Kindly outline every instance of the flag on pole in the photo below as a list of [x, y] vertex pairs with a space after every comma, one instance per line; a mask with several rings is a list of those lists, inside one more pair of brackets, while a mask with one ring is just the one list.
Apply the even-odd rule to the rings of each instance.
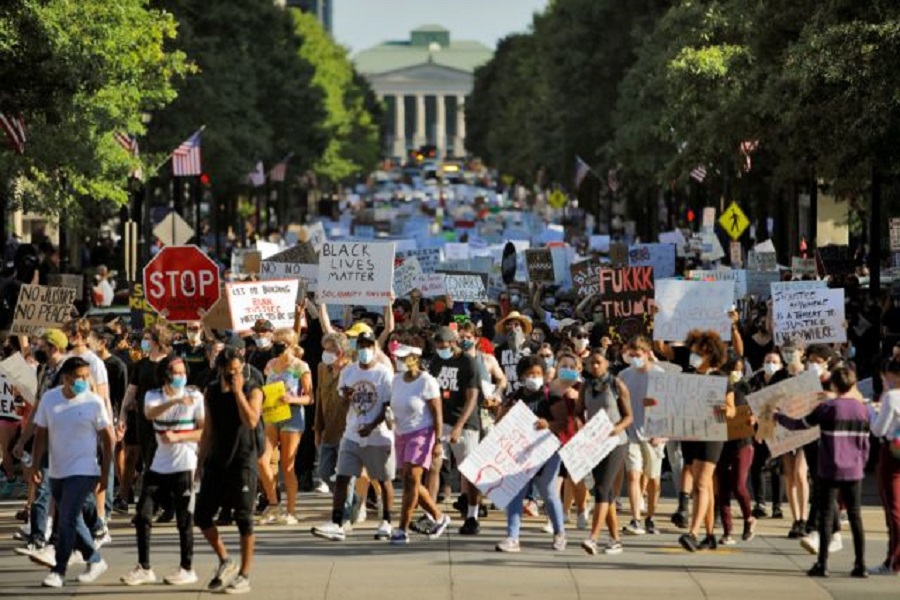
[[690, 177], [699, 182], [702, 183], [707, 175], [707, 170], [704, 165], [699, 165], [690, 171]]
[[283, 160], [278, 163], [269, 171], [269, 180], [276, 183], [281, 183], [285, 181], [286, 177], [286, 171], [288, 162], [293, 155], [292, 153], [286, 156]]
[[0, 112], [0, 128], [2, 128], [14, 151], [19, 154], [24, 154], [26, 139], [26, 131], [24, 119], [20, 113], [12, 114]]
[[610, 190], [613, 194], [617, 193], [620, 186], [617, 177], [617, 169], [610, 169], [608, 172], [607, 183]]
[[757, 150], [759, 144], [759, 140], [748, 140], [740, 143], [739, 149], [744, 158], [743, 170], [746, 172], [751, 172], [752, 164], [751, 154]]
[[577, 191], [585, 178], [592, 170], [589, 165], [582, 159], [576, 155], [576, 164], [574, 186]]
[[139, 148], [137, 138], [127, 133], [121, 132], [116, 132], [113, 134], [116, 142], [128, 153], [133, 156], [137, 156], [139, 153]]
[[263, 163], [262, 161], [258, 161], [256, 165], [254, 170], [248, 174], [248, 179], [250, 183], [253, 187], [262, 187], [265, 183], [265, 173]]
[[203, 128], [196, 131], [193, 135], [179, 145], [172, 153], [173, 171], [173, 176], [196, 176], [202, 174], [201, 157], [201, 135]]

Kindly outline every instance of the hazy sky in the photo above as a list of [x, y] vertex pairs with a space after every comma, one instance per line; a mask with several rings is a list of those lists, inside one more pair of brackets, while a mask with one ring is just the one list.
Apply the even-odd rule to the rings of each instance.
[[480, 41], [493, 49], [499, 39], [510, 33], [524, 31], [531, 23], [533, 13], [547, 6], [548, 0], [333, 0], [334, 35], [338, 42], [349, 48], [353, 52], [365, 49], [387, 40], [404, 40], [409, 38], [409, 32], [417, 26], [425, 24], [437, 24], [449, 29], [452, 38]]

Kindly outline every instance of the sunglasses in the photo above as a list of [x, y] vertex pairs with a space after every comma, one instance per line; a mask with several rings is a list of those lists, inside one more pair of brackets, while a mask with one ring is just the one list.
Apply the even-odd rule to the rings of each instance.
[[576, 334], [571, 337], [574, 339], [589, 339], [590, 336], [589, 335], [585, 333], [586, 334]]

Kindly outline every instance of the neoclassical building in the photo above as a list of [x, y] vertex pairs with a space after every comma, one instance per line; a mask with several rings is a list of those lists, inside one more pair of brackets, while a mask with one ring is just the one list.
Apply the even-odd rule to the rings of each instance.
[[426, 145], [437, 146], [439, 157], [464, 157], [466, 131], [464, 106], [466, 97], [472, 92], [475, 68], [489, 61], [493, 54], [492, 50], [480, 42], [451, 40], [449, 31], [437, 25], [424, 25], [412, 31], [409, 40], [385, 42], [355, 55], [354, 60], [358, 71], [367, 79], [375, 93], [384, 101], [387, 111], [386, 138], [384, 142], [384, 154], [400, 159], [406, 158], [408, 149]]

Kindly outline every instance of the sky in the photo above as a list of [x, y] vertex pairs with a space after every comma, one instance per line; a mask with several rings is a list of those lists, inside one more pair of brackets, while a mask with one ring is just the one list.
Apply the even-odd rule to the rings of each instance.
[[443, 26], [450, 31], [451, 39], [476, 40], [495, 50], [497, 40], [511, 33], [525, 31], [531, 23], [534, 12], [541, 10], [548, 4], [548, 0], [333, 0], [333, 32], [337, 41], [355, 53], [387, 40], [407, 40], [411, 30], [422, 24], [435, 24]]

